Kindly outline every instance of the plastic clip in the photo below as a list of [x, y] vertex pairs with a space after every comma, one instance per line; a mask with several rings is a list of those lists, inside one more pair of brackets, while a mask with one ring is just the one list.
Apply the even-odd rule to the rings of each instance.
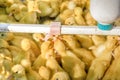
[[51, 22], [50, 27], [50, 32], [46, 35], [45, 40], [46, 42], [50, 37], [54, 37], [57, 36], [61, 34], [61, 23], [59, 22]]

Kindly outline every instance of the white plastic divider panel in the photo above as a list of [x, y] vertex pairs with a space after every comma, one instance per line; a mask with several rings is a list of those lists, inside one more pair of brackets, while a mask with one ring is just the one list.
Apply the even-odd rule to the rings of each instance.
[[[62, 25], [61, 28], [61, 34], [84, 34], [88, 35], [92, 34], [99, 35], [120, 35], [120, 26], [113, 26], [113, 29], [108, 31], [103, 31], [98, 29], [97, 26], [74, 26]], [[14, 32], [29, 33], [49, 33], [50, 31], [50, 25], [46, 25], [36, 24], [11, 24], [1, 23], [0, 26], [0, 32]]]

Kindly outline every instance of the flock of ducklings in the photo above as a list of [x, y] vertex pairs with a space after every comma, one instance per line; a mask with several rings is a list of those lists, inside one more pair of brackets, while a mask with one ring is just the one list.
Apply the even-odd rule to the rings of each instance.
[[47, 40], [45, 40], [46, 36], [46, 34], [42, 34], [34, 33], [30, 34], [24, 33], [0, 33], [0, 80], [119, 80], [120, 78], [119, 76], [120, 72], [119, 73], [120, 65], [119, 61], [120, 59], [120, 41], [119, 43], [120, 37], [118, 36], [110, 36], [90, 35], [60, 35], [56, 37], [51, 37]]
[[[45, 40], [46, 36], [46, 34], [30, 33], [32, 34], [22, 33], [0, 33], [0, 80], [120, 80], [120, 76], [119, 78], [120, 73], [119, 68], [120, 70], [120, 41], [120, 37], [118, 36], [111, 36], [91, 35], [63, 35], [59, 35], [55, 37], [51, 37], [50, 36], [48, 40]], [[80, 25], [80, 26], [84, 25], [91, 26], [96, 25], [96, 21], [94, 20], [90, 14], [89, 9], [89, 0], [0, 0], [0, 22], [5, 23], [12, 23], [19, 24], [17, 23], [26, 24], [50, 24], [50, 22], [52, 22], [56, 21], [60, 22], [64, 25]], [[120, 20], [119, 19], [113, 24], [117, 25], [120, 25]]]
[[89, 10], [89, 0], [1, 0], [0, 3], [0, 22], [14, 23], [33, 24], [48, 24], [53, 21], [58, 21], [62, 23], [62, 24], [69, 25], [95, 25], [96, 23], [96, 22], [91, 16]]

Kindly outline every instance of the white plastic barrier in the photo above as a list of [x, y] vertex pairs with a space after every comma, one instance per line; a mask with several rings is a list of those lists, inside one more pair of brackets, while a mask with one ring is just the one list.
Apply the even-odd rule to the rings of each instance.
[[[97, 26], [75, 26], [61, 25], [61, 34], [84, 34], [88, 35], [92, 34], [99, 35], [120, 35], [120, 26], [113, 27], [113, 29], [108, 31], [103, 31], [98, 29]], [[1, 23], [0, 26], [0, 32], [14, 32], [29, 33], [49, 33], [50, 31], [50, 25], [46, 25], [36, 24], [7, 24]]]

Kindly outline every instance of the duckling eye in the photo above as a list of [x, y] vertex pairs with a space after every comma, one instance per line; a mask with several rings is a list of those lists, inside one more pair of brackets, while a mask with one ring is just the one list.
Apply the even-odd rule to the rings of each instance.
[[0, 36], [4, 36], [3, 32], [1, 35], [0, 33]]
[[18, 73], [18, 71], [14, 72], [17, 73]]
[[24, 2], [26, 0], [21, 0], [19, 1]]
[[59, 80], [57, 77], [56, 80]]

